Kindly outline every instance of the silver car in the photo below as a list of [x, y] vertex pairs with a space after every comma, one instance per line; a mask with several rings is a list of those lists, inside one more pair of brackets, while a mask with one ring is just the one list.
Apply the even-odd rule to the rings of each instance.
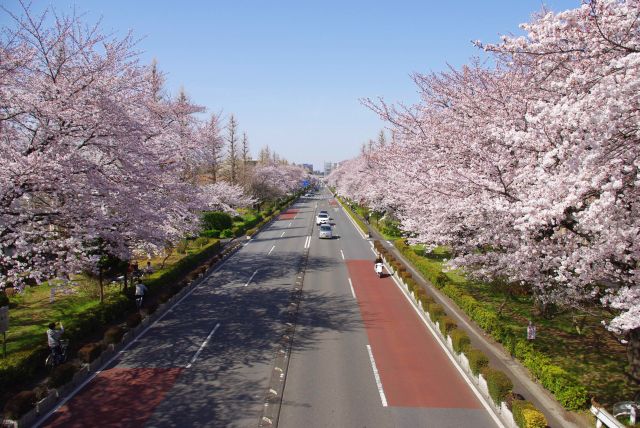
[[321, 224], [319, 228], [319, 238], [333, 239], [332, 238], [332, 229], [330, 225], [328, 224]]

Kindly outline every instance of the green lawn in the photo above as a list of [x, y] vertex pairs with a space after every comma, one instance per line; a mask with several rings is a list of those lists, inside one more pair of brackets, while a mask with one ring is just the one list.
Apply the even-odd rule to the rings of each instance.
[[[4, 362], [0, 357], [0, 364], [7, 363], [16, 358], [20, 358], [20, 353], [26, 353], [36, 346], [46, 344], [46, 333], [47, 325], [51, 322], [62, 321], [63, 325], [74, 318], [77, 314], [99, 305], [99, 290], [97, 280], [80, 275], [72, 279], [76, 285], [66, 287], [64, 292], [61, 287], [56, 287], [54, 302], [50, 302], [51, 285], [47, 283], [26, 288], [23, 292], [10, 297], [9, 328], [6, 335], [7, 343], [7, 358]], [[191, 240], [186, 254], [180, 254], [174, 251], [166, 260], [164, 269], [159, 270], [163, 257], [158, 257], [151, 259], [154, 272], [149, 278], [154, 278], [159, 276], [179, 260], [188, 254], [197, 251]], [[120, 293], [120, 285], [108, 285], [104, 282], [105, 300]], [[139, 260], [139, 266], [143, 269], [146, 265], [146, 260]]]

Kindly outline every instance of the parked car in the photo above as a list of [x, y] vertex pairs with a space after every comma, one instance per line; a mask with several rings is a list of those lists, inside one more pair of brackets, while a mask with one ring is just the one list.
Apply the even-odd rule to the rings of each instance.
[[316, 217], [316, 225], [327, 224], [330, 222], [330, 219], [328, 214], [326, 213], [319, 213]]
[[319, 228], [319, 238], [330, 239], [332, 239], [332, 227], [328, 224], [321, 224]]

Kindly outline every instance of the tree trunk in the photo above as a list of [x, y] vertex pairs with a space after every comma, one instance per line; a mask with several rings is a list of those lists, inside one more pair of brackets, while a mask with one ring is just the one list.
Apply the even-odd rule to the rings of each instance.
[[628, 333], [627, 356], [629, 364], [628, 373], [629, 375], [637, 384], [640, 383], [640, 328], [635, 328]]

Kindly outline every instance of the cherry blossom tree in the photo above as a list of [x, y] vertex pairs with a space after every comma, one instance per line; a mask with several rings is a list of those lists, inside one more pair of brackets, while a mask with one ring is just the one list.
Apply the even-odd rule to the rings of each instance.
[[103, 35], [98, 26], [88, 27], [75, 16], [55, 16], [54, 26], [46, 27], [47, 13], [37, 18], [25, 6], [23, 16], [12, 16], [15, 28], [5, 28], [0, 43], [0, 130], [0, 286], [36, 283], [53, 277], [96, 267], [100, 254], [107, 253], [128, 260], [135, 248], [157, 249], [197, 231], [200, 211], [210, 207], [223, 207], [250, 202], [233, 189], [223, 185], [203, 188], [195, 184], [195, 167], [202, 162], [202, 141], [197, 135], [198, 123], [193, 114], [204, 109], [191, 103], [183, 90], [174, 100], [164, 92], [162, 75], [155, 64], [144, 66], [138, 63], [131, 36], [115, 39]]
[[[382, 100], [365, 102], [392, 127], [393, 142], [338, 169], [331, 178], [339, 189], [355, 199], [363, 198], [374, 204], [380, 203], [371, 193], [385, 192], [384, 203], [394, 205], [405, 229], [416, 234], [416, 240], [432, 245], [449, 245], [455, 254], [450, 266], [460, 267], [479, 277], [529, 285], [538, 301], [588, 308], [598, 303], [615, 314], [607, 326], [628, 340], [632, 377], [640, 378], [640, 317], [638, 271], [638, 135], [639, 29], [640, 5], [637, 1], [588, 1], [579, 8], [561, 13], [542, 13], [524, 27], [525, 37], [504, 37], [500, 44], [480, 46], [493, 55], [493, 67], [484, 67], [478, 62], [444, 73], [413, 76], [422, 98], [417, 106], [387, 106]], [[370, 180], [371, 173], [378, 174], [382, 180]]]

